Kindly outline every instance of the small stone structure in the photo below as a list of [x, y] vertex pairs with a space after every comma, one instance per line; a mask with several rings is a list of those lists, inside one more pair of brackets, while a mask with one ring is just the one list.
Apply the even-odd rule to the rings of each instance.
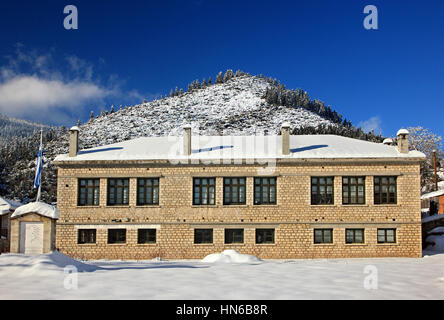
[[58, 218], [58, 211], [54, 206], [41, 202], [32, 202], [17, 208], [11, 217], [11, 243], [10, 252], [13, 253], [38, 254], [49, 253], [55, 249], [56, 221]]

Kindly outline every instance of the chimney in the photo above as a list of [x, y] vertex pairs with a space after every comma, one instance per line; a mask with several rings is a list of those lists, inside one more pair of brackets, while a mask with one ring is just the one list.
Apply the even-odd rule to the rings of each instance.
[[408, 154], [409, 150], [409, 145], [408, 138], [409, 132], [405, 129], [401, 129], [397, 132], [398, 146], [398, 152], [405, 154]]
[[384, 139], [383, 144], [386, 145], [391, 146], [395, 143], [393, 143], [393, 139], [389, 138], [385, 138], [387, 139]]
[[285, 155], [290, 155], [290, 123], [286, 122], [287, 123], [283, 123], [281, 127], [282, 143], [282, 154]]
[[188, 155], [187, 156], [191, 155], [191, 125], [185, 125], [183, 128], [183, 149], [184, 155]]
[[80, 129], [76, 126], [72, 127], [71, 127], [69, 131], [69, 157], [74, 157], [77, 155], [78, 149], [78, 137]]

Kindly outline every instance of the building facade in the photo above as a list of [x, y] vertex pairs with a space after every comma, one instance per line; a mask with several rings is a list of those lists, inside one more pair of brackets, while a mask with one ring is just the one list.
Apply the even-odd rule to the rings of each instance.
[[209, 254], [230, 249], [268, 259], [371, 257], [420, 257], [422, 253], [420, 185], [420, 162], [424, 160], [424, 155], [415, 151], [408, 151], [408, 135], [402, 130], [398, 137], [398, 146], [384, 145], [335, 136], [290, 136], [287, 124], [279, 136], [253, 137], [204, 137], [191, 141], [191, 130], [185, 127], [184, 137], [143, 138], [78, 152], [78, 128], [71, 129], [70, 155], [61, 155], [54, 160], [58, 168], [58, 211], [56, 249], [75, 258], [94, 259], [150, 259], [158, 257], [166, 259], [200, 259]]

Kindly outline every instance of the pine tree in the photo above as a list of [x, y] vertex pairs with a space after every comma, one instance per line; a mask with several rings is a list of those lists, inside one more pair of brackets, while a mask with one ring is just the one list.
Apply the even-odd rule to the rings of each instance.
[[90, 121], [93, 121], [94, 119], [94, 113], [95, 112], [91, 111], [90, 116]]
[[219, 72], [217, 76], [216, 77], [216, 84], [224, 83], [223, 82], [223, 76], [222, 72]]

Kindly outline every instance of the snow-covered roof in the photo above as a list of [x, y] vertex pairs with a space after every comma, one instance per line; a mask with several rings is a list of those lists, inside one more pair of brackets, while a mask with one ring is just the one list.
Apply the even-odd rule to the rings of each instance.
[[431, 198], [438, 197], [442, 195], [444, 195], [444, 189], [436, 191], [428, 193], [427, 193], [421, 196], [421, 200], [429, 199]]
[[14, 210], [23, 204], [20, 203], [12, 200], [11, 200], [0, 197], [0, 215], [3, 215], [9, 213], [9, 212]]
[[31, 202], [29, 203], [21, 206], [17, 208], [14, 212], [11, 217], [12, 218], [30, 213], [36, 213], [40, 215], [54, 219], [58, 219], [59, 215], [58, 210], [55, 206], [50, 205], [43, 202]]
[[192, 136], [192, 152], [190, 156], [183, 155], [183, 138], [174, 136], [154, 137], [144, 137], [99, 147], [79, 151], [76, 157], [70, 157], [66, 154], [60, 155], [55, 158], [55, 163], [83, 161], [109, 161], [142, 160], [221, 159], [335, 159], [425, 159], [425, 155], [417, 151], [411, 151], [407, 154], [400, 153], [396, 147], [334, 135], [299, 135], [290, 137], [290, 155], [282, 155], [282, 136]]

